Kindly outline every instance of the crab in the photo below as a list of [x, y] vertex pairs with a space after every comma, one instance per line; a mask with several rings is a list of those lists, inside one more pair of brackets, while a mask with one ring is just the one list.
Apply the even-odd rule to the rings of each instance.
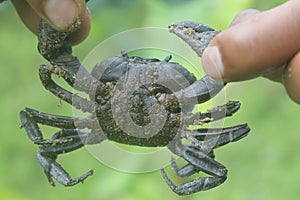
[[[166, 147], [173, 153], [187, 162], [185, 166], [179, 167], [173, 157], [170, 163], [178, 177], [188, 177], [201, 172], [207, 173], [207, 177], [199, 177], [176, 186], [166, 174], [165, 170], [161, 169], [162, 177], [172, 190], [179, 195], [186, 195], [213, 188], [223, 183], [227, 177], [227, 168], [214, 159], [214, 149], [239, 140], [247, 135], [250, 130], [247, 124], [243, 124], [225, 128], [203, 128], [191, 129], [189, 125], [201, 125], [225, 118], [234, 114], [240, 107], [240, 103], [235, 100], [208, 110], [207, 112], [193, 111], [194, 106], [207, 101], [217, 94], [224, 86], [223, 82], [206, 75], [199, 80], [191, 73], [178, 63], [170, 61], [171, 55], [162, 60], [154, 58], [143, 58], [136, 56], [130, 56], [123, 50], [122, 55], [108, 58], [97, 64], [90, 74], [81, 64], [77, 58], [72, 55], [72, 48], [67, 36], [78, 27], [79, 23], [71, 28], [69, 32], [58, 32], [42, 20], [39, 27], [38, 42], [38, 50], [50, 63], [50, 65], [40, 65], [39, 74], [43, 86], [57, 97], [85, 113], [90, 113], [87, 117], [76, 117], [60, 116], [44, 113], [30, 108], [26, 108], [20, 112], [21, 127], [25, 128], [27, 134], [31, 141], [39, 147], [36, 154], [38, 160], [41, 165], [50, 184], [54, 186], [54, 180], [65, 186], [72, 186], [83, 181], [94, 173], [92, 169], [78, 178], [72, 178], [68, 173], [56, 160], [59, 155], [76, 150], [86, 145], [98, 144], [105, 140], [109, 140], [119, 143], [144, 147]], [[204, 49], [209, 45], [211, 39], [220, 32], [199, 23], [186, 21], [173, 24], [169, 28], [170, 32], [174, 33], [187, 42], [201, 58]], [[64, 79], [74, 90], [86, 93], [89, 97], [83, 97], [60, 86], [52, 79], [52, 75], [56, 75]], [[50, 139], [45, 139], [40, 129], [39, 124], [55, 127], [59, 129]], [[158, 130], [153, 132], [153, 128]]]

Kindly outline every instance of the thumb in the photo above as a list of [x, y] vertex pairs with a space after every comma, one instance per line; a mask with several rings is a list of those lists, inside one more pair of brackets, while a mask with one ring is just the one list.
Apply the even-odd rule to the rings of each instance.
[[284, 4], [270, 10], [259, 13], [255, 13], [255, 15], [245, 17], [240, 20], [234, 19], [239, 23], [234, 23], [233, 26], [217, 35], [213, 40], [210, 47], [206, 49], [202, 57], [203, 67], [206, 73], [213, 77], [223, 78], [224, 82], [239, 81], [256, 77], [275, 70], [279, 67], [288, 62], [298, 51], [300, 47], [300, 42], [299, 38], [300, 34], [300, 1], [292, 0]]
[[71, 25], [75, 23], [76, 20], [83, 20], [86, 11], [86, 7], [85, 0], [42, 0], [44, 1], [38, 0], [27, 0], [28, 4], [34, 9], [36, 13], [45, 20], [57, 30], [60, 31], [67, 31], [67, 30]]
[[41, 18], [45, 20], [53, 27], [59, 31], [68, 31], [69, 27], [74, 24], [76, 20], [82, 21], [80, 28], [69, 36], [70, 42], [75, 45], [83, 41], [88, 35], [90, 28], [91, 17], [90, 13], [86, 7], [84, 0], [26, 0], [28, 1], [20, 0], [11, 0], [15, 7], [20, 17], [24, 23], [34, 34], [38, 35], [38, 28]]

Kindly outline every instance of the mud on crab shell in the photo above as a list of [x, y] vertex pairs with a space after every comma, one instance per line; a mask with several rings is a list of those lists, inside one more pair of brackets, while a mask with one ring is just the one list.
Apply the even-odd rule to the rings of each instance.
[[[98, 144], [107, 139], [113, 141], [124, 144], [148, 147], [167, 146], [171, 152], [185, 160], [187, 164], [182, 167], [178, 167], [174, 159], [170, 162], [177, 176], [188, 177], [201, 172], [207, 173], [208, 177], [200, 177], [177, 186], [168, 177], [164, 169], [161, 170], [163, 178], [173, 191], [181, 196], [213, 188], [223, 183], [227, 177], [227, 171], [226, 167], [214, 159], [214, 149], [238, 140], [246, 136], [250, 129], [246, 124], [225, 128], [201, 128], [193, 130], [188, 129], [188, 125], [200, 125], [222, 119], [235, 113], [240, 107], [240, 102], [232, 101], [203, 113], [201, 112], [191, 113], [193, 106], [207, 101], [219, 92], [224, 86], [222, 81], [205, 76], [199, 80], [191, 73], [179, 64], [170, 61], [170, 56], [163, 60], [130, 56], [123, 52], [121, 56], [115, 56], [98, 63], [90, 74], [71, 53], [71, 46], [67, 39], [68, 33], [59, 33], [49, 26], [46, 22], [42, 21], [40, 25], [39, 38], [39, 51], [52, 65], [41, 65], [39, 71], [41, 81], [45, 88], [59, 98], [84, 112], [91, 113], [88, 117], [80, 119], [72, 117], [52, 115], [27, 108], [20, 112], [21, 122], [32, 142], [38, 146], [37, 157], [50, 183], [54, 185], [54, 179], [64, 186], [71, 186], [83, 181], [89, 176], [93, 174], [92, 170], [77, 178], [73, 179], [56, 160], [58, 155], [76, 150], [86, 145]], [[219, 33], [211, 28], [194, 22], [180, 22], [169, 26], [170, 32], [175, 33], [192, 47], [200, 57], [214, 36]], [[89, 98], [84, 98], [61, 87], [51, 79], [53, 74], [61, 77], [76, 90], [89, 94]], [[49, 139], [45, 139], [40, 129], [39, 123], [61, 129]], [[164, 122], [158, 132], [151, 134], [151, 127], [160, 125]], [[103, 68], [107, 69], [102, 74], [98, 71]], [[182, 143], [184, 138], [190, 143]], [[129, 114], [124, 118], [124, 113]], [[115, 116], [121, 116], [118, 120]]]

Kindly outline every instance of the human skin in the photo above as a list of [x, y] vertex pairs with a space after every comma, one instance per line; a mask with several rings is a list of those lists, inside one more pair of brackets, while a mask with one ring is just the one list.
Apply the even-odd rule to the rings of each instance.
[[22, 0], [11, 0], [16, 9], [23, 23], [27, 26], [29, 30], [35, 34], [39, 33], [38, 32], [38, 26], [41, 19], [45, 20], [52, 26], [59, 31], [67, 31], [73, 23], [74, 24], [78, 19], [81, 23], [80, 28], [75, 32], [70, 35], [69, 38], [73, 46], [81, 42], [88, 36], [90, 29], [91, 16], [89, 11], [86, 6], [85, 0]]
[[226, 82], [241, 81], [261, 76], [283, 84], [289, 96], [300, 105], [300, 55], [299, 51], [300, 47], [300, 0], [291, 0], [277, 7], [266, 11], [248, 10], [241, 12], [233, 21], [229, 28], [216, 36], [213, 40], [210, 47], [205, 50], [202, 60], [205, 72], [210, 75], [217, 78], [221, 78]]
[[[300, 41], [298, 38], [300, 35], [300, 0], [291, 0], [286, 3], [272, 9], [261, 12], [257, 10], [247, 10], [240, 13], [233, 21], [230, 27], [216, 36], [213, 40], [210, 47], [205, 50], [202, 58], [204, 71], [213, 77], [222, 78], [225, 82], [240, 81], [262, 76], [283, 84], [290, 97], [296, 102], [300, 104], [300, 79], [298, 78], [300, 74], [300, 55], [299, 51], [300, 45]], [[20, 17], [26, 26], [36, 35], [38, 31], [38, 25], [41, 19], [45, 20], [55, 28], [60, 31], [66, 31], [76, 20], [80, 20], [81, 24], [80, 28], [69, 36], [71, 43], [75, 45], [83, 41], [88, 35], [90, 28], [91, 15], [86, 7], [85, 0], [12, 0]]]

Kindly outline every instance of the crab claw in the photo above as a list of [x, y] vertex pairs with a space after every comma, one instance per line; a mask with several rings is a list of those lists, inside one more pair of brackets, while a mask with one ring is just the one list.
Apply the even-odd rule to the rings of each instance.
[[175, 34], [191, 46], [192, 49], [196, 52], [198, 56], [202, 57], [202, 55], [206, 47], [208, 47], [211, 41], [220, 31], [217, 31], [207, 26], [200, 24], [196, 22], [186, 21], [182, 21], [184, 22], [178, 22], [174, 24], [173, 24], [168, 27], [170, 32]]

